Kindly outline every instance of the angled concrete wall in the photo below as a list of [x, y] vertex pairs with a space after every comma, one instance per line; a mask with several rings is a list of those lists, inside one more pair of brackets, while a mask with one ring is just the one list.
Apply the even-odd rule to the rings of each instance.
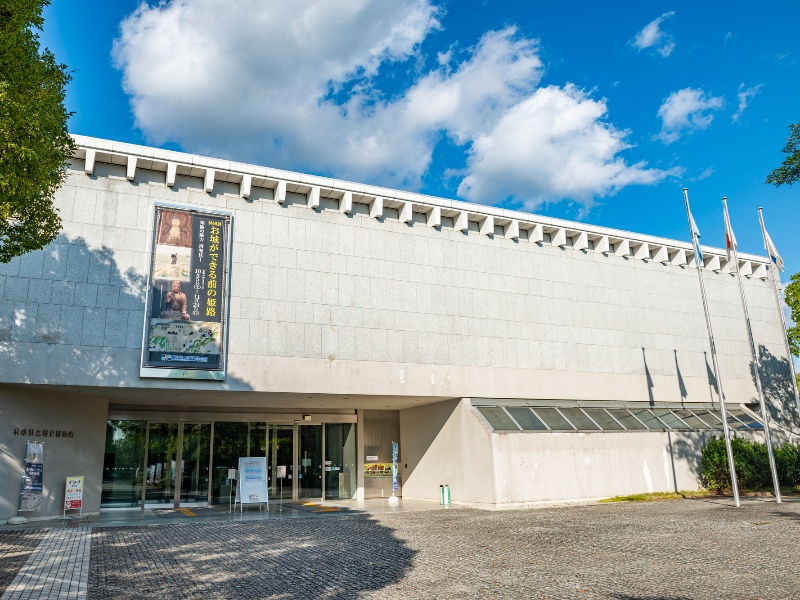
[[[85, 476], [85, 482], [83, 514], [99, 512], [108, 402], [100, 398], [7, 386], [0, 386], [0, 480], [0, 523], [16, 515], [25, 449], [27, 440], [44, 442], [43, 501], [40, 511], [21, 513], [28, 519], [62, 516], [66, 476]], [[71, 437], [51, 435], [51, 432], [68, 433]]]
[[[400, 411], [403, 454], [404, 497], [436, 499], [440, 483], [450, 483], [453, 501], [490, 505], [499, 507], [530, 502], [596, 498], [643, 493], [695, 490], [700, 488], [698, 464], [701, 448], [712, 432], [494, 433], [465, 399]], [[763, 434], [737, 432], [737, 436], [744, 435], [763, 442]]]

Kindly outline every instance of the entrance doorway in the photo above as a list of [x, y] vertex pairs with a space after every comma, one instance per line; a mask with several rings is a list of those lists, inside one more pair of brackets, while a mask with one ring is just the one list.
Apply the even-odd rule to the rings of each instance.
[[271, 501], [330, 500], [354, 498], [356, 490], [356, 423], [311, 423], [275, 424], [263, 422], [186, 422], [111, 420], [107, 426], [106, 445], [101, 502], [101, 508], [146, 507], [194, 507], [212, 504], [228, 504], [234, 491], [228, 478], [230, 469], [238, 469], [239, 457], [267, 457], [268, 495]]
[[188, 506], [204, 505], [208, 502], [209, 467], [211, 434], [211, 425], [207, 423], [149, 423], [145, 460], [143, 500], [145, 506], [170, 504]]

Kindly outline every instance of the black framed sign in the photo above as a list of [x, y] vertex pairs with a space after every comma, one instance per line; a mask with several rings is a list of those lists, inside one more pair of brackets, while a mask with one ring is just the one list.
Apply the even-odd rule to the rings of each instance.
[[221, 380], [225, 378], [230, 257], [232, 216], [229, 212], [205, 210], [156, 203], [153, 213], [144, 338], [140, 376], [146, 377], [205, 379]]

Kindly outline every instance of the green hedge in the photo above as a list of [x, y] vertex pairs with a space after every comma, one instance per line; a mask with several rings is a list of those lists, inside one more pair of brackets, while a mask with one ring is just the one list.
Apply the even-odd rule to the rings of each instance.
[[[741, 489], [759, 489], [772, 487], [772, 480], [769, 466], [767, 449], [765, 444], [739, 438], [731, 438], [736, 474]], [[730, 491], [731, 485], [725, 442], [723, 436], [714, 436], [704, 446], [701, 451], [700, 469], [703, 485], [710, 491], [717, 492]], [[786, 443], [773, 448], [779, 480], [781, 487], [791, 487], [800, 485], [800, 444]]]

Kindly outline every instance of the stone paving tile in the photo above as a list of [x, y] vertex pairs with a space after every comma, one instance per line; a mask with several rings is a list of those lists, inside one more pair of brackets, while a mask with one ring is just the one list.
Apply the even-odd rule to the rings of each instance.
[[462, 509], [424, 512], [233, 523], [200, 523], [96, 530], [93, 534], [88, 598], [496, 598], [609, 598], [619, 600], [673, 600], [711, 598], [752, 598], [775, 599], [800, 597], [800, 571], [796, 567], [797, 542], [800, 538], [800, 502], [779, 505], [765, 501], [749, 501], [737, 510], [718, 502], [687, 500], [644, 504], [612, 504], [519, 511], [490, 512]]
[[46, 532], [42, 530], [13, 530], [11, 531], [0, 531], [0, 595], [2, 595], [6, 588], [10, 584], [44, 537]]
[[90, 542], [90, 528], [60, 528], [47, 531], [37, 548], [31, 553], [23, 567], [19, 571], [0, 598], [4, 600], [30, 600], [55, 598], [69, 600], [85, 599], [87, 594]]

